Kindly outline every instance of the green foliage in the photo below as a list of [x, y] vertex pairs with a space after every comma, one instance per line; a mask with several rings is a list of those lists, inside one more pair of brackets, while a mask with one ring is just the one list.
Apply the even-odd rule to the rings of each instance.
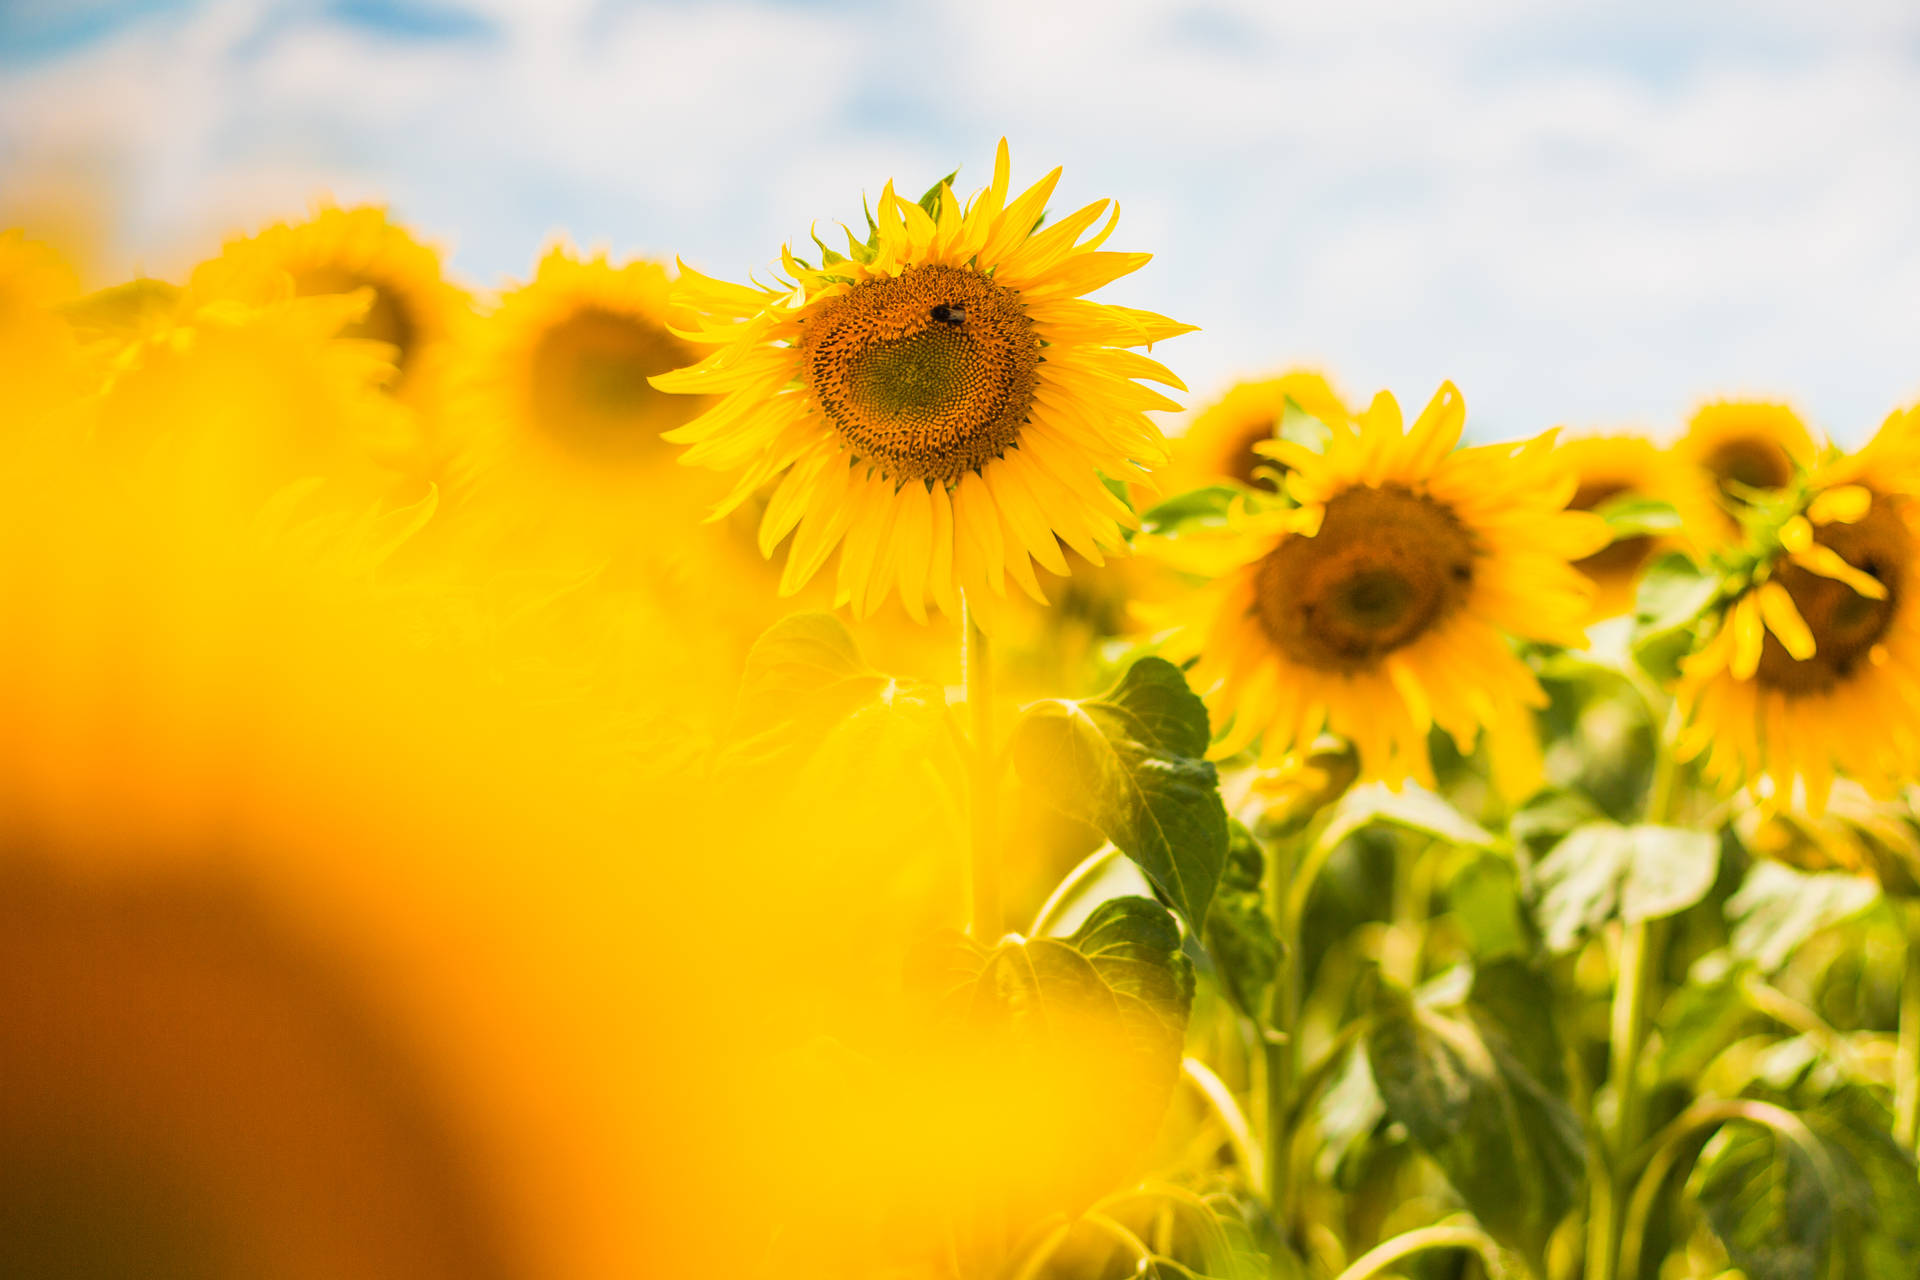
[[1223, 989], [1240, 1013], [1262, 1024], [1266, 1021], [1271, 990], [1280, 959], [1280, 944], [1274, 933], [1263, 884], [1265, 857], [1251, 833], [1239, 822], [1231, 822], [1226, 865], [1209, 910], [1203, 935], [1206, 947], [1219, 972]]
[[937, 219], [939, 215], [939, 205], [943, 188], [951, 185], [957, 177], [959, 171], [957, 168], [927, 189], [916, 203], [931, 217]]
[[1244, 491], [1235, 486], [1220, 484], [1196, 489], [1167, 499], [1150, 507], [1142, 513], [1140, 534], [1167, 536], [1198, 528], [1220, 528], [1226, 525], [1229, 511], [1235, 499], [1244, 497]]
[[1564, 1050], [1553, 1016], [1553, 991], [1539, 973], [1517, 961], [1500, 961], [1477, 970], [1463, 1006], [1451, 1015], [1419, 1006], [1404, 991], [1382, 989], [1365, 1043], [1372, 1074], [1388, 1112], [1443, 1170], [1450, 1183], [1494, 1239], [1538, 1262], [1556, 1225], [1577, 1204], [1586, 1158], [1580, 1123], [1567, 1100]]
[[1596, 822], [1580, 826], [1564, 837], [1534, 870], [1537, 918], [1548, 950], [1558, 953], [1571, 951], [1607, 920], [1617, 918], [1630, 924], [1670, 916], [1699, 902], [1713, 886], [1718, 869], [1719, 841], [1711, 834], [1674, 827]]
[[1738, 892], [1726, 903], [1731, 932], [1728, 948], [1737, 956], [1752, 961], [1762, 972], [1776, 972], [1805, 940], [1818, 931], [1854, 917], [1872, 905], [1880, 895], [1873, 880], [1840, 872], [1804, 873], [1773, 862], [1756, 863]]
[[1397, 791], [1377, 782], [1352, 789], [1340, 799], [1318, 842], [1330, 846], [1374, 825], [1385, 825], [1420, 834], [1449, 845], [1490, 848], [1498, 845], [1497, 838], [1432, 792], [1410, 783]]
[[1465, 933], [1474, 956], [1481, 961], [1525, 953], [1531, 942], [1523, 911], [1518, 868], [1509, 856], [1483, 851], [1464, 860], [1455, 871], [1446, 891], [1451, 911]]
[[944, 696], [935, 685], [897, 680], [867, 665], [845, 625], [828, 613], [801, 613], [780, 620], [758, 638], [749, 652], [730, 734], [730, 759], [736, 763], [766, 762], [817, 745], [845, 721], [867, 712], [922, 719], [943, 714]]
[[1681, 527], [1681, 517], [1670, 502], [1640, 494], [1626, 493], [1594, 507], [1594, 513], [1606, 521], [1615, 541], [1672, 533]]
[[1693, 646], [1695, 624], [1724, 588], [1720, 574], [1704, 569], [1682, 553], [1671, 552], [1647, 566], [1639, 584], [1631, 646], [1634, 659], [1657, 680], [1670, 681], [1678, 677], [1679, 662]]
[[1015, 727], [1009, 748], [1018, 775], [1064, 814], [1097, 829], [1133, 860], [1197, 932], [1204, 921], [1228, 855], [1228, 829], [1214, 765], [1205, 759], [1209, 733], [1206, 709], [1174, 665], [1151, 656], [1134, 663], [1114, 689], [1092, 700], [1047, 700], [1028, 709]]

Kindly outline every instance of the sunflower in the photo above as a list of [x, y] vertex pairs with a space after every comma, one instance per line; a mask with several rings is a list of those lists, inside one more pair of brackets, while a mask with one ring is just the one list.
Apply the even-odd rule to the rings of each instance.
[[1722, 401], [1706, 404], [1693, 415], [1682, 438], [1672, 447], [1671, 497], [1682, 518], [1685, 536], [1697, 552], [1707, 553], [1740, 541], [1740, 513], [1757, 494], [1784, 489], [1815, 460], [1816, 443], [1801, 417], [1788, 405], [1757, 401]]
[[1082, 296], [1142, 267], [1151, 255], [1100, 250], [1119, 214], [1083, 240], [1111, 203], [1100, 200], [1037, 230], [1060, 170], [1009, 201], [1009, 157], [1002, 140], [991, 185], [963, 206], [947, 182], [915, 204], [884, 188], [866, 243], [848, 233], [848, 256], [825, 249], [818, 268], [784, 251], [785, 280], [771, 286], [728, 284], [683, 268], [675, 295], [702, 317], [688, 337], [718, 349], [691, 368], [653, 380], [664, 391], [723, 394], [726, 398], [668, 438], [688, 444], [685, 462], [741, 473], [722, 510], [731, 509], [777, 478], [759, 532], [766, 555], [792, 533], [781, 590], [795, 592], [840, 548], [836, 598], [864, 617], [894, 592], [917, 621], [929, 602], [955, 613], [957, 586], [977, 602], [1013, 583], [1044, 601], [1032, 565], [1067, 574], [1062, 542], [1095, 565], [1119, 547], [1133, 513], [1105, 483], [1133, 480], [1165, 456], [1163, 438], [1144, 412], [1179, 406], [1135, 379], [1185, 386], [1159, 363], [1130, 350], [1192, 329], [1158, 315], [1089, 301]]
[[228, 292], [250, 297], [263, 278], [279, 272], [290, 278], [297, 297], [371, 292], [365, 310], [340, 336], [382, 342], [392, 348], [394, 368], [390, 390], [405, 400], [423, 400], [447, 351], [449, 342], [471, 303], [466, 292], [444, 279], [439, 253], [390, 220], [384, 208], [363, 206], [350, 209], [325, 206], [304, 222], [274, 224], [254, 236], [229, 242], [219, 257], [195, 270], [194, 286], [204, 293]]
[[653, 389], [649, 377], [691, 363], [696, 351], [672, 332], [668, 277], [661, 264], [641, 259], [614, 266], [603, 252], [586, 259], [562, 244], [545, 252], [531, 281], [507, 291], [479, 326], [454, 371], [462, 437], [456, 471], [562, 472], [569, 488], [596, 477], [616, 484], [637, 466], [669, 460], [674, 452], [660, 437], [695, 416], [701, 404]]
[[1576, 479], [1553, 449], [1553, 437], [1454, 451], [1465, 418], [1462, 398], [1446, 383], [1409, 430], [1393, 397], [1382, 392], [1355, 423], [1333, 425], [1324, 453], [1284, 439], [1259, 446], [1289, 469], [1287, 488], [1299, 508], [1242, 515], [1237, 529], [1215, 536], [1214, 581], [1179, 612], [1174, 657], [1197, 656], [1195, 686], [1207, 691], [1216, 724], [1225, 726], [1216, 754], [1233, 755], [1262, 738], [1262, 764], [1276, 765], [1312, 744], [1323, 729], [1355, 743], [1364, 775], [1397, 784], [1405, 779], [1432, 780], [1426, 738], [1436, 724], [1469, 751], [1482, 727], [1493, 730], [1492, 759], [1503, 791], [1524, 792], [1538, 763], [1526, 709], [1545, 702], [1541, 689], [1508, 637], [1580, 644], [1592, 587], [1570, 562], [1604, 545], [1605, 524], [1590, 514], [1564, 511]]
[[1289, 403], [1328, 426], [1350, 422], [1351, 413], [1321, 373], [1305, 370], [1292, 370], [1272, 378], [1235, 384], [1223, 397], [1197, 415], [1185, 431], [1171, 442], [1171, 457], [1165, 473], [1165, 489], [1174, 493], [1228, 481], [1256, 487], [1270, 487], [1280, 464], [1256, 450], [1257, 445], [1278, 436]]
[[8, 404], [0, 413], [0, 421], [8, 425], [31, 422], [59, 402], [65, 389], [63, 379], [73, 356], [74, 341], [68, 325], [56, 309], [76, 296], [76, 278], [70, 267], [49, 247], [16, 231], [0, 231], [0, 380], [8, 389]]
[[[1577, 486], [1568, 507], [1578, 511], [1593, 511], [1623, 499], [1663, 496], [1666, 489], [1661, 451], [1644, 437], [1628, 435], [1607, 436], [1595, 435], [1562, 440], [1560, 454], [1577, 475]], [[1659, 548], [1662, 540], [1652, 534], [1631, 534], [1614, 538], [1606, 547], [1576, 562], [1575, 567], [1596, 584], [1595, 619], [1616, 616], [1632, 610], [1640, 572]]]
[[1805, 480], [1752, 563], [1734, 580], [1741, 585], [1706, 619], [1706, 638], [1684, 662], [1675, 695], [1688, 723], [1678, 743], [1682, 757], [1703, 757], [1706, 774], [1726, 785], [1744, 785], [1777, 803], [1800, 802], [1818, 817], [1837, 773], [1853, 778], [1875, 796], [1887, 797], [1920, 767], [1920, 556], [1920, 414], [1895, 414], [1864, 449], [1821, 466]]

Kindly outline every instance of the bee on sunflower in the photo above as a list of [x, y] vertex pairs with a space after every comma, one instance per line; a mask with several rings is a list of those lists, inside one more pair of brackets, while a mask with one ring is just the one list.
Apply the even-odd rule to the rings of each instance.
[[1786, 404], [1751, 400], [1709, 402], [1694, 413], [1683, 435], [1671, 448], [1670, 496], [1682, 519], [1684, 537], [1699, 557], [1739, 544], [1742, 533], [1741, 512], [1755, 500], [1785, 488], [1816, 460], [1817, 442], [1798, 413]]
[[1260, 444], [1278, 437], [1290, 406], [1327, 425], [1349, 423], [1352, 414], [1322, 373], [1297, 368], [1268, 379], [1240, 382], [1195, 417], [1183, 433], [1172, 441], [1165, 487], [1175, 493], [1229, 481], [1252, 487], [1273, 489], [1279, 472], [1277, 461], [1257, 450]]
[[1538, 753], [1527, 709], [1545, 702], [1539, 683], [1512, 646], [1513, 637], [1570, 645], [1582, 643], [1593, 588], [1571, 563], [1603, 546], [1608, 532], [1599, 516], [1565, 509], [1577, 479], [1554, 449], [1551, 433], [1525, 442], [1455, 450], [1466, 416], [1460, 392], [1445, 383], [1409, 429], [1393, 396], [1383, 392], [1351, 424], [1333, 424], [1324, 452], [1287, 439], [1260, 444], [1260, 452], [1285, 465], [1292, 507], [1240, 507], [1225, 529], [1193, 539], [1178, 554], [1184, 568], [1204, 570], [1213, 581], [1172, 613], [1171, 657], [1197, 659], [1192, 676], [1224, 730], [1214, 754], [1229, 756], [1260, 742], [1262, 764], [1276, 766], [1312, 745], [1323, 730], [1355, 744], [1363, 776], [1397, 785], [1409, 778], [1431, 783], [1428, 732], [1437, 725], [1467, 751], [1487, 728], [1496, 780], [1506, 794], [1525, 793], [1537, 779]]
[[1887, 797], [1920, 769], [1920, 582], [1920, 411], [1892, 414], [1866, 447], [1789, 477], [1780, 497], [1750, 513], [1748, 547], [1715, 561], [1720, 586], [1701, 622], [1702, 639], [1682, 664], [1675, 695], [1688, 723], [1677, 745], [1682, 758], [1701, 757], [1707, 775], [1727, 786], [1745, 786], [1776, 804], [1799, 803], [1819, 817], [1837, 774], [1854, 779], [1876, 797]]
[[653, 378], [660, 390], [724, 397], [668, 438], [687, 445], [684, 462], [740, 473], [723, 512], [774, 483], [760, 527], [760, 548], [768, 557], [791, 534], [780, 590], [793, 594], [839, 550], [836, 599], [867, 616], [894, 593], [917, 621], [930, 603], [952, 615], [961, 590], [976, 607], [1013, 583], [1045, 602], [1033, 565], [1066, 575], [1064, 544], [1095, 565], [1120, 548], [1134, 514], [1108, 485], [1140, 479], [1166, 456], [1163, 437], [1145, 412], [1180, 407], [1140, 380], [1185, 386], [1160, 363], [1131, 350], [1193, 329], [1156, 314], [1091, 301], [1083, 296], [1144, 266], [1151, 255], [1101, 250], [1117, 221], [1118, 208], [1088, 237], [1112, 202], [1099, 200], [1041, 230], [1039, 225], [1061, 170], [1010, 198], [1008, 149], [1001, 141], [991, 184], [963, 205], [948, 180], [914, 203], [884, 188], [864, 243], [848, 230], [844, 256], [822, 245], [819, 267], [783, 251], [784, 279], [770, 286], [725, 283], [683, 267], [674, 296], [700, 316], [686, 337], [715, 351], [690, 368]]

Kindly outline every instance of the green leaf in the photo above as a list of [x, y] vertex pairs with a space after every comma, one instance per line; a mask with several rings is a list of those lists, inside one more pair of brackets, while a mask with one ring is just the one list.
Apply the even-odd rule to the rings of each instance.
[[[1167, 909], [1149, 898], [1127, 897], [1103, 902], [1069, 938], [1006, 939], [990, 949], [956, 933], [919, 958], [919, 984], [934, 990], [954, 1047], [942, 1053], [950, 1065], [955, 1052], [968, 1054], [987, 1097], [1005, 1100], [1027, 1129], [1010, 1135], [1004, 1180], [1010, 1190], [1036, 1166], [1052, 1168], [1029, 1191], [1082, 1207], [1144, 1158], [1177, 1083], [1194, 989], [1193, 967], [1181, 950], [1180, 928]], [[1063, 1189], [1060, 1170], [1068, 1159], [1079, 1172]]]
[[170, 314], [177, 306], [183, 292], [178, 286], [153, 278], [139, 278], [89, 294], [58, 308], [83, 340], [134, 336], [149, 324]]
[[1759, 862], [1751, 869], [1743, 885], [1725, 905], [1730, 927], [1729, 950], [1767, 973], [1777, 972], [1800, 945], [1818, 931], [1854, 917], [1872, 905], [1879, 897], [1878, 886], [1871, 879], [1840, 872], [1803, 873], [1774, 862]]
[[1348, 1050], [1314, 1104], [1315, 1124], [1321, 1143], [1314, 1167], [1319, 1177], [1343, 1192], [1352, 1192], [1359, 1186], [1364, 1169], [1364, 1159], [1381, 1124], [1387, 1119], [1386, 1108], [1372, 1074], [1363, 1044], [1356, 1044]]
[[1330, 426], [1306, 410], [1290, 395], [1284, 401], [1281, 417], [1276, 434], [1280, 438], [1297, 443], [1316, 452], [1324, 452], [1331, 437]]
[[1631, 646], [1636, 662], [1662, 682], [1676, 679], [1680, 660], [1692, 648], [1694, 626], [1722, 590], [1720, 575], [1702, 568], [1682, 553], [1671, 552], [1649, 565], [1642, 574], [1637, 594], [1635, 621]]
[[938, 219], [939, 213], [939, 204], [943, 188], [952, 184], [960, 171], [956, 169], [928, 189], [917, 201], [918, 205], [931, 217]]
[[1498, 845], [1497, 838], [1432, 792], [1411, 783], [1396, 791], [1379, 782], [1351, 789], [1340, 800], [1318, 843], [1329, 847], [1370, 826], [1382, 823], [1429, 836], [1448, 845], [1488, 848]]
[[1467, 935], [1473, 954], [1483, 961], [1524, 952], [1529, 940], [1522, 910], [1518, 869], [1510, 857], [1483, 851], [1462, 863], [1450, 881], [1447, 894], [1451, 912]]
[[1681, 527], [1681, 519], [1675, 507], [1667, 501], [1638, 494], [1623, 494], [1594, 508], [1594, 513], [1606, 521], [1615, 540], [1659, 535], [1674, 532]]
[[1206, 919], [1203, 935], [1206, 948], [1219, 973], [1222, 987], [1239, 1012], [1264, 1026], [1268, 1016], [1270, 995], [1282, 948], [1273, 930], [1263, 885], [1265, 858], [1259, 845], [1243, 824], [1231, 822], [1226, 865]]
[[1210, 732], [1204, 704], [1188, 687], [1178, 667], [1153, 656], [1135, 663], [1107, 695], [1082, 701], [1052, 700], [1029, 707], [1014, 729], [1009, 749], [1020, 777], [1060, 811], [1100, 831], [1141, 868], [1197, 933], [1204, 920], [1227, 856], [1227, 819], [1214, 766], [1205, 759]]
[[1670, 916], [1699, 902], [1713, 886], [1718, 869], [1719, 841], [1711, 834], [1678, 828], [1649, 825], [1624, 826], [1597, 821], [1571, 831], [1535, 869], [1536, 915], [1548, 949], [1558, 954], [1573, 950], [1594, 930], [1613, 917], [1634, 923]]
[[866, 712], [924, 720], [944, 713], [944, 695], [937, 686], [922, 682], [896, 680], [866, 664], [845, 625], [828, 613], [801, 613], [780, 620], [761, 635], [749, 651], [729, 737], [728, 760], [735, 765], [775, 762], [817, 746], [843, 723]]
[[1920, 1172], [1913, 1155], [1891, 1137], [1892, 1116], [1884, 1105], [1864, 1087], [1848, 1084], [1817, 1105], [1806, 1117], [1810, 1126], [1822, 1138], [1843, 1185], [1841, 1242], [1849, 1263], [1843, 1274], [1867, 1280], [1907, 1280], [1920, 1274]]
[[1660, 1044], [1654, 1067], [1655, 1079], [1691, 1082], [1757, 1017], [1742, 989], [1749, 970], [1743, 965], [1731, 962], [1724, 952], [1715, 952], [1695, 963], [1686, 980], [1670, 993], [1656, 1020], [1660, 1030]]
[[1689, 1190], [1732, 1259], [1752, 1280], [1818, 1280], [1825, 1275], [1834, 1226], [1834, 1200], [1838, 1189], [1827, 1184], [1813, 1157], [1802, 1145], [1768, 1127], [1736, 1121], [1721, 1128], [1702, 1151], [1689, 1182]]
[[1384, 987], [1366, 1043], [1373, 1077], [1388, 1111], [1443, 1171], [1451, 1184], [1494, 1239], [1540, 1263], [1553, 1230], [1578, 1201], [1586, 1160], [1580, 1121], [1566, 1099], [1564, 1052], [1551, 1012], [1553, 991], [1539, 974], [1517, 961], [1501, 961], [1477, 971], [1465, 1008], [1455, 1017], [1419, 1006], [1403, 992]]
[[1141, 516], [1140, 533], [1148, 535], [1169, 535], [1194, 526], [1224, 527], [1229, 509], [1235, 498], [1243, 496], [1243, 491], [1231, 485], [1212, 485], [1173, 496], [1148, 508]]

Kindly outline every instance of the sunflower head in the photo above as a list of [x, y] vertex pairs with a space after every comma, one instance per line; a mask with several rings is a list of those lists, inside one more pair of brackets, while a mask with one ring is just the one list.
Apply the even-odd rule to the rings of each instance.
[[[1580, 511], [1600, 511], [1638, 499], [1667, 499], [1665, 461], [1659, 449], [1644, 437], [1630, 435], [1563, 437], [1560, 452], [1577, 476], [1577, 486], [1568, 508]], [[1631, 610], [1640, 573], [1664, 542], [1656, 533], [1627, 533], [1615, 535], [1606, 547], [1577, 561], [1575, 566], [1595, 584], [1595, 618], [1613, 617]]]
[[1349, 410], [1321, 373], [1294, 369], [1276, 377], [1236, 384], [1222, 398], [1198, 414], [1172, 445], [1165, 486], [1171, 493], [1229, 481], [1256, 488], [1275, 488], [1282, 473], [1279, 462], [1259, 451], [1258, 446], [1279, 436], [1290, 408], [1326, 425], [1345, 424], [1352, 418]]
[[1015, 197], [1003, 141], [991, 185], [963, 203], [945, 181], [914, 203], [884, 188], [864, 240], [849, 231], [844, 255], [820, 244], [818, 265], [786, 251], [774, 286], [728, 284], [683, 268], [675, 296], [698, 316], [688, 337], [715, 350], [690, 368], [653, 379], [662, 390], [722, 397], [670, 438], [688, 445], [683, 461], [738, 473], [724, 512], [771, 485], [759, 534], [765, 555], [792, 535], [781, 589], [795, 592], [839, 551], [836, 599], [867, 615], [894, 592], [917, 620], [930, 602], [953, 613], [960, 588], [979, 606], [1004, 591], [1008, 579], [1044, 603], [1034, 565], [1065, 575], [1068, 548], [1095, 566], [1122, 544], [1133, 514], [1108, 483], [1124, 484], [1164, 457], [1164, 441], [1145, 412], [1179, 407], [1137, 380], [1182, 384], [1157, 362], [1129, 350], [1190, 329], [1157, 315], [1089, 301], [1081, 296], [1145, 265], [1149, 255], [1101, 250], [1118, 217], [1100, 200], [1039, 230], [1059, 170]]
[[[1260, 447], [1287, 466], [1287, 490], [1299, 507], [1245, 514], [1216, 540], [1213, 581], [1179, 612], [1175, 653], [1197, 657], [1196, 678], [1226, 729], [1216, 751], [1230, 755], [1260, 740], [1262, 764], [1278, 768], [1326, 731], [1355, 744], [1363, 777], [1431, 780], [1426, 735], [1436, 725], [1468, 751], [1483, 728], [1492, 730], [1491, 757], [1504, 790], [1522, 792], [1536, 780], [1538, 761], [1526, 708], [1544, 702], [1539, 686], [1511, 647], [1511, 636], [1575, 644], [1589, 607], [1590, 585], [1570, 563], [1605, 543], [1606, 525], [1594, 515], [1565, 510], [1576, 483], [1547, 436], [1520, 444], [1455, 450], [1465, 417], [1459, 392], [1446, 384], [1410, 428], [1385, 392], [1352, 424], [1334, 424], [1323, 452], [1283, 439]], [[1179, 557], [1189, 567], [1203, 563], [1187, 548]]]
[[1909, 418], [1897, 415], [1865, 450], [1822, 466], [1764, 509], [1746, 550], [1722, 558], [1726, 586], [1701, 625], [1704, 638], [1683, 664], [1676, 694], [1689, 722], [1680, 744], [1683, 754], [1704, 756], [1707, 773], [1729, 785], [1746, 785], [1776, 804], [1802, 803], [1818, 816], [1836, 773], [1854, 778], [1876, 795], [1885, 795], [1920, 767], [1920, 737], [1911, 726], [1920, 703], [1920, 612], [1915, 612], [1920, 564], [1920, 460]]
[[1816, 460], [1817, 446], [1803, 419], [1788, 405], [1757, 401], [1720, 401], [1702, 406], [1690, 420], [1684, 436], [1672, 447], [1672, 497], [1684, 523], [1684, 534], [1696, 552], [1707, 553], [1739, 542], [1743, 516], [1757, 500], [1789, 488]]
[[439, 251], [421, 242], [378, 207], [339, 208], [326, 205], [305, 221], [274, 224], [253, 236], [228, 242], [219, 257], [197, 267], [191, 284], [199, 293], [255, 300], [274, 289], [276, 276], [289, 281], [296, 297], [362, 294], [363, 308], [341, 336], [381, 343], [394, 363], [390, 389], [405, 399], [423, 399], [470, 304], [467, 294], [444, 278]]

